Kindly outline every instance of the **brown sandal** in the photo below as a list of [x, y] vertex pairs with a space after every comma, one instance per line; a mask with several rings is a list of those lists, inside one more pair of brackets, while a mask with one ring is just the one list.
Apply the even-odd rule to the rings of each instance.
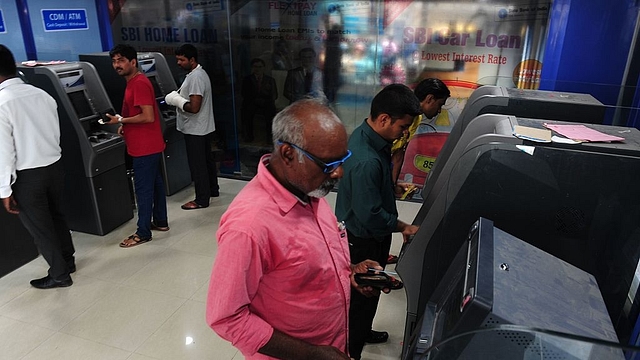
[[[148, 242], [152, 240], [152, 237], [151, 237], [145, 239], [141, 238], [138, 234], [133, 234], [128, 237], [122, 241], [119, 245], [120, 247], [124, 248], [128, 248], [132, 247]], [[127, 242], [130, 241], [132, 242]]]
[[208, 207], [208, 205], [206, 206], [201, 205], [197, 203], [194, 201], [189, 201], [181, 206], [182, 209], [186, 210], [199, 209]]

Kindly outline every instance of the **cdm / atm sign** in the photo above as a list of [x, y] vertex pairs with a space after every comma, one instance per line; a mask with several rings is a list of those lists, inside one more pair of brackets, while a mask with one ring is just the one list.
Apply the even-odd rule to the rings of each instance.
[[86, 9], [42, 9], [41, 12], [45, 31], [58, 31], [81, 30], [85, 30], [89, 28], [88, 25]]

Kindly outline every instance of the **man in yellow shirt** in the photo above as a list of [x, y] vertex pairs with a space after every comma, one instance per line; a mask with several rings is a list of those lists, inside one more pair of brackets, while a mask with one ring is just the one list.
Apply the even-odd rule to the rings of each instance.
[[393, 167], [393, 180], [396, 185], [396, 193], [402, 194], [405, 190], [404, 187], [399, 185], [397, 181], [404, 159], [405, 151], [409, 142], [414, 135], [423, 117], [429, 119], [433, 118], [439, 114], [443, 105], [450, 96], [450, 92], [446, 85], [441, 80], [434, 78], [428, 78], [421, 81], [414, 90], [414, 93], [420, 102], [422, 114], [415, 117], [410, 127], [400, 139], [395, 140], [391, 148]]

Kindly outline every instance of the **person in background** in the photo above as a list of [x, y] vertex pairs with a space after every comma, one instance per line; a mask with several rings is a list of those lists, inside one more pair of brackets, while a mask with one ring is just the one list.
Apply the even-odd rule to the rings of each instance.
[[107, 114], [109, 121], [105, 124], [120, 124], [118, 131], [124, 138], [128, 153], [132, 158], [134, 174], [134, 185], [137, 202], [137, 210], [138, 219], [136, 232], [125, 239], [120, 243], [120, 247], [129, 248], [145, 243], [152, 240], [151, 230], [169, 231], [165, 190], [164, 184], [161, 173], [161, 161], [165, 147], [164, 139], [161, 131], [160, 114], [156, 101], [154, 89], [148, 78], [139, 71], [138, 67], [136, 50], [130, 45], [121, 44], [116, 46], [109, 52], [114, 70], [127, 81], [126, 85], [121, 114]]
[[[414, 117], [420, 113], [420, 105], [414, 93], [403, 84], [391, 84], [382, 89], [373, 99], [369, 116], [359, 127], [354, 130], [349, 139], [349, 147], [353, 154], [353, 159], [344, 164], [344, 175], [339, 186], [336, 203], [336, 217], [345, 223], [349, 242], [351, 262], [357, 263], [365, 259], [377, 261], [383, 268], [387, 262], [393, 232], [401, 232], [405, 240], [417, 232], [418, 227], [399, 220], [392, 178], [391, 159], [391, 146], [393, 141], [401, 137], [411, 124]], [[352, 358], [360, 359], [364, 343], [380, 343], [388, 341], [388, 333], [371, 330], [378, 304], [379, 297], [367, 297], [355, 291], [351, 291], [351, 300], [349, 316], [349, 352]]]
[[0, 44], [0, 197], [6, 211], [17, 216], [31, 235], [38, 250], [50, 267], [47, 276], [29, 282], [34, 288], [45, 289], [71, 286], [73, 282], [70, 274], [76, 271], [74, 255], [75, 251], [70, 232], [62, 212], [62, 196], [64, 185], [63, 165], [61, 160], [60, 129], [56, 101], [44, 91], [26, 83], [18, 77], [14, 56], [6, 46]]
[[291, 55], [289, 51], [289, 46], [286, 39], [280, 39], [275, 42], [273, 48], [273, 52], [271, 55], [271, 70], [289, 70], [293, 67], [291, 59]]
[[413, 92], [419, 100], [421, 113], [414, 118], [412, 123], [408, 130], [404, 133], [402, 137], [394, 141], [391, 150], [392, 152], [394, 183], [396, 183], [404, 161], [405, 152], [409, 142], [414, 135], [423, 118], [428, 119], [432, 119], [440, 113], [442, 107], [450, 96], [450, 92], [447, 86], [441, 80], [434, 78], [427, 78], [418, 83]]
[[271, 56], [272, 68], [271, 70], [289, 70], [293, 67], [290, 54], [288, 45], [286, 39], [280, 39], [275, 42], [274, 46], [274, 50]]
[[[434, 78], [427, 78], [418, 83], [414, 90], [414, 93], [420, 102], [420, 108], [422, 113], [416, 116], [408, 130], [401, 138], [394, 141], [391, 149], [393, 166], [393, 181], [395, 185], [396, 194], [399, 196], [405, 192], [414, 189], [418, 190], [415, 186], [409, 187], [409, 184], [398, 182], [399, 175], [403, 166], [406, 150], [409, 142], [413, 137], [423, 119], [431, 119], [437, 116], [440, 112], [442, 107], [450, 96], [450, 92], [445, 83], [438, 79]], [[398, 256], [390, 254], [387, 263], [394, 264], [398, 262]]]
[[209, 207], [210, 197], [219, 197], [219, 189], [216, 166], [211, 149], [212, 136], [215, 129], [213, 106], [212, 89], [209, 76], [198, 62], [198, 51], [192, 44], [184, 44], [175, 50], [177, 64], [188, 73], [180, 89], [173, 91], [165, 96], [166, 103], [176, 107], [177, 115], [176, 125], [178, 130], [184, 134], [188, 162], [195, 189], [195, 199], [182, 205], [182, 209], [189, 210]]
[[271, 141], [271, 131], [272, 121], [276, 111], [275, 101], [278, 97], [278, 92], [275, 79], [272, 77], [264, 74], [265, 63], [262, 59], [254, 58], [251, 62], [252, 73], [243, 79], [241, 91], [242, 97], [242, 123], [245, 141], [250, 142], [254, 140], [253, 126], [254, 118], [256, 118], [266, 126], [264, 128], [267, 135], [266, 140]]
[[323, 79], [322, 72], [315, 66], [316, 56], [316, 52], [311, 48], [304, 48], [299, 51], [301, 66], [288, 71], [284, 87], [284, 97], [288, 99], [291, 103], [304, 98], [319, 98], [325, 100], [326, 98], [323, 91]]
[[342, 55], [341, 40], [344, 35], [344, 18], [341, 9], [342, 5], [330, 5], [330, 12], [338, 14], [339, 20], [337, 23], [331, 23], [329, 14], [323, 15], [324, 25], [327, 32], [325, 42], [325, 56], [323, 70], [323, 89], [329, 103], [333, 105], [336, 101], [338, 91], [342, 84]]
[[343, 173], [342, 166], [351, 154], [347, 147], [347, 134], [344, 126], [329, 108], [312, 99], [303, 99], [289, 106], [276, 115], [273, 126], [273, 151], [260, 159], [257, 174], [236, 197], [222, 217], [217, 235], [218, 249], [210, 280], [206, 314], [207, 323], [221, 337], [229, 341], [240, 350], [247, 360], [260, 359], [347, 359], [347, 321], [351, 288], [363, 296], [375, 296], [380, 292], [368, 287], [358, 287], [354, 279], [354, 272], [363, 273], [370, 267], [382, 269], [375, 261], [365, 260], [356, 265], [350, 265], [347, 240], [343, 225], [337, 222], [330, 205], [323, 197], [329, 193]]

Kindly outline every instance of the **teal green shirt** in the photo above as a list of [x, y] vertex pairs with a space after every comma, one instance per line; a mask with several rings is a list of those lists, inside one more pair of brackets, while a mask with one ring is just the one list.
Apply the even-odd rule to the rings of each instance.
[[354, 130], [349, 139], [348, 146], [353, 155], [343, 165], [344, 175], [339, 184], [336, 205], [336, 214], [339, 221], [344, 221], [347, 229], [357, 237], [372, 238], [387, 236], [397, 229], [398, 216], [391, 171], [391, 143], [384, 139], [373, 130], [366, 121]]

